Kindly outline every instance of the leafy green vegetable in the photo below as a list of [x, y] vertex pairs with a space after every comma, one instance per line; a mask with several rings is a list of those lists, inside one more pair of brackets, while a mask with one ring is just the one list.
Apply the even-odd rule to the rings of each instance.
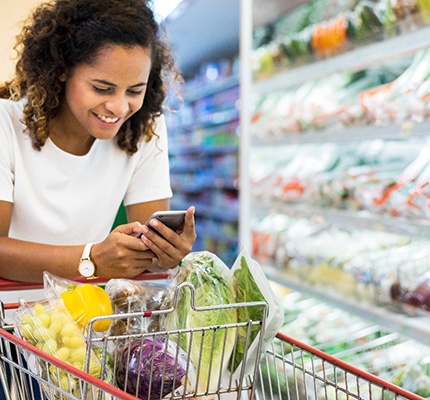
[[422, 361], [407, 366], [394, 377], [393, 383], [420, 396], [426, 398], [430, 398], [430, 362], [426, 362]]
[[[197, 379], [197, 388], [199, 392], [215, 391], [219, 384], [219, 378], [228, 367], [228, 361], [233, 350], [235, 339], [235, 329], [211, 329], [209, 330], [198, 330], [180, 335], [180, 345], [189, 355], [196, 369]], [[183, 264], [175, 278], [174, 287], [186, 281], [195, 287], [195, 303], [196, 307], [222, 305], [234, 303], [234, 289], [231, 277], [231, 272], [219, 258], [210, 252], [204, 251], [191, 253], [183, 260]], [[166, 315], [164, 326], [169, 330], [210, 327], [214, 328], [224, 324], [237, 324], [237, 312], [235, 308], [214, 309], [207, 311], [197, 311], [191, 308], [191, 291], [187, 288], [183, 288], [180, 292], [177, 307], [173, 312]]]
[[[240, 262], [241, 268], [236, 269], [234, 272], [234, 276], [236, 281], [236, 303], [249, 302], [253, 302], [266, 301], [251, 273], [248, 265], [244, 257], [242, 255]], [[242, 322], [253, 321], [261, 321], [263, 318], [264, 308], [260, 306], [256, 306], [252, 307], [242, 307], [238, 308], [238, 320]], [[239, 330], [237, 346], [234, 358], [234, 370], [238, 367], [244, 356], [248, 328], [246, 327], [240, 327]], [[258, 325], [253, 325], [251, 328], [250, 339], [249, 344], [253, 341], [262, 328]]]

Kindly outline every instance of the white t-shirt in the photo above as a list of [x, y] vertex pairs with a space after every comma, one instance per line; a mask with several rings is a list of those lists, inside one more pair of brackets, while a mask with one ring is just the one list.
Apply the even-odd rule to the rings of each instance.
[[138, 152], [131, 156], [117, 146], [115, 138], [111, 140], [96, 140], [87, 155], [81, 156], [72, 155], [59, 149], [49, 138], [40, 151], [34, 150], [29, 135], [23, 132], [24, 126], [20, 121], [23, 114], [24, 101], [15, 102], [10, 100], [0, 99], [0, 199], [13, 203], [12, 219], [9, 234], [13, 238], [40, 243], [72, 245], [101, 241], [108, 235], [122, 200], [127, 205], [172, 197], [170, 184], [167, 135], [164, 117], [159, 118], [156, 131], [160, 138], [155, 137], [149, 142], [141, 140]]

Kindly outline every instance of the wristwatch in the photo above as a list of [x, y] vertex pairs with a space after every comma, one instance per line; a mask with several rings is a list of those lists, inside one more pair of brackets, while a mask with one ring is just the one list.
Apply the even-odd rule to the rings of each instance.
[[95, 243], [88, 243], [85, 247], [81, 257], [78, 270], [80, 274], [81, 275], [86, 278], [95, 278], [95, 266], [93, 262], [91, 261], [90, 256], [91, 249], [94, 244]]

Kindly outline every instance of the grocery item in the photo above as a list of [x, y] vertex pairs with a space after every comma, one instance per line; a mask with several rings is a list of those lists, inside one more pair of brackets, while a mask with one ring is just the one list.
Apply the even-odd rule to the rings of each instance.
[[[84, 332], [88, 329], [89, 322], [93, 317], [112, 315], [112, 308], [110, 298], [103, 288], [87, 283], [85, 284], [69, 284], [66, 291], [63, 292], [60, 296], [73, 319]], [[108, 319], [101, 319], [103, 320], [98, 320], [93, 323], [93, 329], [97, 332], [104, 332], [109, 328], [111, 321]]]
[[[16, 333], [26, 341], [47, 353], [79, 369], [84, 370], [87, 348], [85, 339], [81, 331], [74, 321], [61, 299], [57, 298], [49, 300], [44, 299], [34, 304], [28, 304], [23, 301], [15, 314], [14, 320]], [[67, 375], [64, 371], [48, 368], [48, 363], [38, 362], [34, 372], [49, 380], [62, 389], [80, 398], [80, 389], [78, 379]], [[101, 377], [102, 369], [100, 360], [92, 350], [91, 352], [88, 373], [103, 380], [106, 376]], [[47, 393], [49, 398], [49, 388], [42, 385], [42, 389]], [[105, 374], [108, 369], [104, 368]]]
[[[284, 318], [282, 308], [279, 306], [270, 284], [259, 264], [254, 260], [250, 256], [245, 250], [242, 250], [232, 268], [236, 295], [235, 296], [235, 302], [238, 303], [266, 302], [268, 307], [265, 324], [265, 329], [262, 344], [262, 348], [258, 349], [259, 340], [259, 335], [261, 331], [261, 325], [255, 325], [251, 327], [251, 332], [248, 332], [248, 327], [240, 327], [238, 331], [236, 350], [234, 354], [233, 370], [238, 375], [243, 374], [246, 376], [251, 375], [260, 355], [257, 350], [264, 352], [272, 341], [283, 324]], [[238, 308], [238, 322], [255, 321], [262, 321], [264, 316], [266, 309], [261, 306], [249, 306]], [[245, 371], [241, 369], [242, 363], [246, 361], [246, 366]], [[247, 339], [250, 343], [246, 348]]]
[[175, 342], [157, 336], [138, 338], [131, 343], [118, 355], [117, 372], [117, 381], [119, 388], [123, 389], [127, 392], [141, 399], [148, 400], [155, 400], [163, 398], [176, 390], [184, 384], [188, 386], [188, 391], [192, 390], [190, 380], [192, 368], [187, 356], [179, 347]]
[[[215, 255], [206, 251], [189, 253], [185, 258], [174, 279], [173, 288], [177, 287], [183, 283], [189, 283], [194, 287], [195, 295], [194, 299], [196, 307], [211, 306], [218, 306], [235, 303], [234, 290], [231, 277], [231, 272], [225, 264]], [[182, 334], [179, 343], [182, 349], [188, 354], [196, 369], [198, 376], [197, 390], [203, 392], [215, 390], [219, 385], [219, 380], [227, 370], [227, 363], [222, 361], [229, 358], [233, 351], [235, 339], [235, 329], [217, 329], [219, 330], [198, 331]], [[191, 291], [185, 287], [180, 290], [176, 307], [173, 311], [163, 316], [161, 326], [167, 330], [187, 329], [216, 326], [237, 323], [237, 312], [235, 308], [217, 308], [206, 311], [198, 311], [193, 308], [191, 300]], [[166, 298], [164, 309], [170, 309], [174, 303], [174, 290], [171, 295]]]
[[[116, 314], [124, 314], [131, 313], [131, 316], [113, 320], [109, 332], [112, 335], [118, 336], [123, 335], [137, 334], [147, 332], [155, 332], [159, 330], [159, 314], [153, 314], [150, 316], [142, 314], [146, 310], [155, 311], [160, 309], [166, 296], [171, 289], [172, 281], [168, 279], [157, 281], [138, 281], [126, 279], [110, 279], [105, 286], [105, 290], [111, 300], [113, 313]], [[141, 316], [135, 313], [142, 313]]]
[[419, 283], [416, 287], [406, 293], [404, 297], [404, 301], [406, 305], [411, 307], [415, 307], [427, 312], [430, 312], [430, 279], [427, 275], [427, 277], [423, 277], [423, 281]]

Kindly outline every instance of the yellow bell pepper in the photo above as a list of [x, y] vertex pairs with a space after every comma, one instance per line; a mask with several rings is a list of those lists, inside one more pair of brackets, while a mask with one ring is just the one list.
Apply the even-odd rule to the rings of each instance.
[[[60, 295], [66, 307], [73, 319], [84, 332], [86, 330], [90, 320], [94, 317], [99, 316], [103, 316], [112, 314], [112, 307], [110, 299], [105, 290], [97, 285], [87, 284], [78, 285], [70, 284], [67, 290]], [[111, 321], [106, 319], [104, 320], [96, 321], [93, 325], [93, 329], [98, 332], [104, 332], [109, 328]]]

